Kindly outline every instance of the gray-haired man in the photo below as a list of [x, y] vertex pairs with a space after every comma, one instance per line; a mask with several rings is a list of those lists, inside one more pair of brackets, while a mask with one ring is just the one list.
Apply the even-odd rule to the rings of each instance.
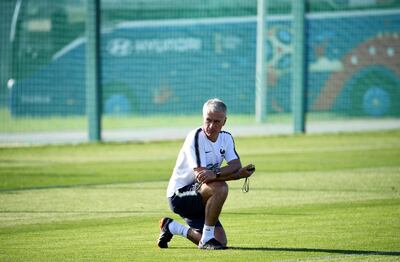
[[[165, 217], [161, 219], [160, 224], [161, 231], [158, 243], [159, 248], [166, 248], [173, 235], [180, 235], [189, 239], [201, 249], [225, 249], [227, 244], [227, 237], [219, 218], [223, 206], [228, 194], [228, 184], [224, 181], [246, 178], [252, 175], [255, 169], [252, 164], [243, 168], [238, 154], [235, 149], [234, 141], [231, 134], [221, 130], [227, 119], [227, 108], [224, 102], [215, 98], [207, 101], [203, 107], [203, 123], [202, 127], [192, 130], [188, 135], [179, 153], [173, 173], [170, 179], [167, 191], [167, 197], [171, 209], [185, 220], [189, 227], [182, 225], [170, 218]], [[224, 159], [227, 164], [221, 168]]]

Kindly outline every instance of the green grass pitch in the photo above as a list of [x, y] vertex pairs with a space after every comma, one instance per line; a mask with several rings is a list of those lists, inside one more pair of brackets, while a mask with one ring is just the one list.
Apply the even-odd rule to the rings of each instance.
[[156, 240], [159, 233], [158, 222], [161, 217], [168, 215], [182, 222], [179, 217], [171, 213], [166, 202], [165, 193], [169, 177], [182, 141], [143, 143], [117, 143], [32, 147], [0, 148], [0, 261], [247, 261], [400, 261], [400, 131], [320, 135], [307, 135], [236, 138], [236, 146], [244, 165], [251, 162], [258, 168], [255, 174], [250, 180], [250, 192], [245, 194], [241, 192], [242, 181], [230, 182], [230, 193], [221, 215], [221, 220], [227, 232], [229, 249], [222, 251], [207, 251], [199, 250], [187, 240], [176, 236], [171, 240], [169, 249], [161, 250], [156, 247]]

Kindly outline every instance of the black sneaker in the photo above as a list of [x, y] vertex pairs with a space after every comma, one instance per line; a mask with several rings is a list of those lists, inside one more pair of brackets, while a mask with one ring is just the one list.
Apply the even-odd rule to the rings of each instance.
[[198, 247], [199, 249], [212, 250], [219, 250], [228, 249], [224, 246], [218, 241], [214, 238], [211, 239], [205, 243], [203, 244], [200, 240]]
[[173, 220], [173, 219], [166, 217], [165, 217], [160, 220], [160, 229], [161, 231], [159, 236], [158, 243], [159, 248], [168, 248], [168, 242], [172, 239], [173, 235], [169, 230], [168, 226]]

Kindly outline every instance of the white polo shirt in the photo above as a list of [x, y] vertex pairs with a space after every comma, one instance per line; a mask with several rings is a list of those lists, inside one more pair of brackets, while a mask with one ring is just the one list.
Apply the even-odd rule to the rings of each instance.
[[225, 131], [221, 131], [218, 136], [217, 141], [213, 142], [208, 139], [202, 129], [201, 127], [193, 130], [188, 134], [180, 151], [171, 177], [169, 183], [167, 191], [167, 197], [172, 197], [177, 190], [185, 186], [195, 182], [195, 174], [193, 169], [199, 167], [204, 167], [208, 169], [212, 169], [215, 167], [220, 167], [223, 161], [229, 162], [235, 159], [239, 159], [239, 156], [236, 151], [233, 138], [231, 134]]

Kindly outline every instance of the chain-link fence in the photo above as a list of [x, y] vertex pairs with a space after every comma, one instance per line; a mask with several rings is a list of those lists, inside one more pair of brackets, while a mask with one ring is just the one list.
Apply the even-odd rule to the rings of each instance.
[[[255, 87], [257, 20], [257, 1], [225, 0], [204, 1], [190, 0], [101, 0], [101, 94], [103, 137], [107, 140], [151, 139], [176, 138], [184, 134], [187, 129], [201, 124], [201, 106], [209, 97], [219, 97], [227, 103], [229, 108], [229, 125], [240, 132], [255, 133], [292, 133], [293, 41], [293, 21], [291, 0], [279, 1], [267, 1], [265, 36], [265, 68], [267, 95], [263, 105], [267, 110], [266, 123], [260, 124], [255, 121]], [[87, 125], [86, 104], [85, 55], [86, 41], [85, 36], [86, 0], [7, 0], [1, 2], [1, 46], [0, 137], [2, 143], [36, 143], [86, 141]], [[326, 124], [332, 130], [353, 123], [367, 128], [374, 124], [400, 128], [400, 1], [310, 0], [306, 2], [306, 108], [307, 130]]]

